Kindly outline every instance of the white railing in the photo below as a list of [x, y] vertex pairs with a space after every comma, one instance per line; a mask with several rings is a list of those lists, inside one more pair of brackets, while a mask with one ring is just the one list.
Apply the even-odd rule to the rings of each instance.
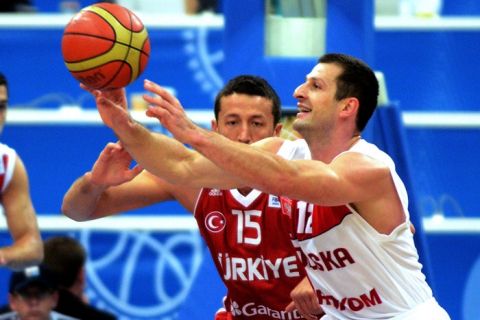
[[[103, 125], [96, 109], [83, 109], [79, 107], [65, 107], [57, 109], [36, 109], [20, 108], [9, 109], [7, 113], [7, 125], [46, 125], [71, 124], [94, 125]], [[431, 128], [480, 128], [480, 112], [420, 112], [411, 111], [402, 113], [402, 118], [404, 123], [407, 128], [414, 128], [418, 127]], [[191, 109], [187, 111], [188, 116], [195, 122], [202, 125], [209, 125], [214, 116], [212, 111]], [[146, 116], [144, 111], [131, 111], [132, 116], [138, 121], [145, 124], [158, 124], [158, 120]]]
[[376, 17], [374, 23], [376, 31], [480, 31], [480, 17], [471, 16], [471, 17], [466, 16], [456, 17], [434, 17], [430, 18], [408, 17]]
[[[29, 108], [16, 109], [12, 108], [8, 110], [7, 115], [6, 125], [62, 125], [66, 124], [77, 125], [104, 125], [96, 109], [83, 109], [79, 107], [64, 107], [57, 109], [27, 109]], [[201, 125], [206, 125], [210, 126], [210, 122], [214, 116], [213, 111], [199, 110], [187, 110], [187, 114], [192, 120]], [[159, 124], [158, 119], [147, 117], [144, 111], [131, 111], [132, 117], [136, 120], [144, 124]]]
[[[170, 215], [140, 215], [136, 216], [132, 215], [114, 216], [83, 222], [77, 222], [59, 214], [53, 215], [38, 215], [38, 222], [40, 230], [45, 231], [76, 231], [86, 229], [100, 231], [111, 231], [115, 232], [127, 230], [146, 231], [159, 231], [166, 232], [189, 231], [198, 229], [196, 222], [193, 216]], [[0, 230], [7, 230], [6, 219], [0, 219]]]

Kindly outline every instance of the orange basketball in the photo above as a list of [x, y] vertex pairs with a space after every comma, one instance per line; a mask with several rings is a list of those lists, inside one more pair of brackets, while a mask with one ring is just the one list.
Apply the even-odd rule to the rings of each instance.
[[110, 3], [98, 3], [84, 8], [72, 18], [65, 28], [62, 40], [62, 54], [66, 66], [73, 76], [88, 87], [101, 90], [125, 87], [139, 77], [146, 67], [150, 53], [150, 44], [147, 31], [141, 20], [131, 11], [119, 5]]

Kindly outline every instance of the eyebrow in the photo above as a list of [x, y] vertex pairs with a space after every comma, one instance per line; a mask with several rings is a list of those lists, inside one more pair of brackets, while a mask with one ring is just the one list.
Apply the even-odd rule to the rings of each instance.
[[[240, 114], [236, 113], [232, 113], [224, 115], [224, 117], [240, 117]], [[265, 116], [261, 113], [258, 114], [248, 115], [248, 117], [261, 118], [262, 118]]]
[[319, 82], [325, 85], [327, 85], [327, 82], [322, 78], [316, 77], [318, 76], [313, 76], [307, 75], [306, 77], [306, 81], [311, 80], [315, 82]]

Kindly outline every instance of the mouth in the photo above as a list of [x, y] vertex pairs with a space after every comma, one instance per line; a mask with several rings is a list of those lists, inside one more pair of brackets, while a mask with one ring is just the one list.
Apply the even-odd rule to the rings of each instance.
[[304, 105], [299, 103], [300, 104], [297, 104], [298, 113], [297, 116], [309, 113], [312, 111], [310, 107], [309, 109], [308, 107]]

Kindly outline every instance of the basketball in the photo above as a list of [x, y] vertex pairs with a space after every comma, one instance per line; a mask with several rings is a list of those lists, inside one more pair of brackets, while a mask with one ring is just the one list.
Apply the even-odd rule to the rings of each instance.
[[143, 72], [147, 64], [150, 53], [150, 43], [147, 31], [141, 20], [131, 11], [119, 5], [110, 3], [98, 3], [84, 8], [72, 18], [65, 28], [62, 39], [62, 53], [64, 62], [67, 68], [74, 77], [89, 88], [104, 90], [124, 87], [136, 80]]

